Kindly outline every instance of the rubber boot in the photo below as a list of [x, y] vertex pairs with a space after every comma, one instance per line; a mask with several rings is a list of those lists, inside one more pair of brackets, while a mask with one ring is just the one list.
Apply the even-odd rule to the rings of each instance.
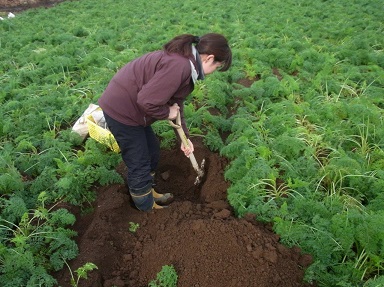
[[172, 202], [174, 198], [173, 194], [169, 193], [162, 194], [158, 193], [152, 187], [152, 193], [154, 200], [156, 204], [164, 205], [168, 204]]
[[162, 209], [168, 207], [166, 206], [162, 206], [155, 203], [157, 202], [154, 202], [153, 205], [152, 209]]
[[137, 209], [141, 210], [142, 211], [148, 211], [152, 209], [154, 205], [155, 202], [153, 197], [151, 184], [148, 185], [146, 187], [138, 189], [130, 189], [130, 194], [133, 201]]

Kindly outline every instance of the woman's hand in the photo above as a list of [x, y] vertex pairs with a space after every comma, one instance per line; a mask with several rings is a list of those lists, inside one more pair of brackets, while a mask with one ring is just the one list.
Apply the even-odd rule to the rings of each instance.
[[180, 108], [177, 103], [174, 103], [170, 108], [169, 113], [168, 120], [172, 120], [176, 119], [177, 115], [179, 112]]
[[181, 145], [181, 150], [184, 152], [185, 156], [189, 157], [190, 154], [194, 152], [194, 147], [192, 142], [188, 139], [187, 138], [188, 144], [187, 148], [182, 142]]

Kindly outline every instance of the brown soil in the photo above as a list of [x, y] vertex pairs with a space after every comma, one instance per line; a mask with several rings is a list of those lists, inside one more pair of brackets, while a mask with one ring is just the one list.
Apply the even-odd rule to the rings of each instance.
[[[164, 265], [173, 265], [178, 275], [178, 287], [234, 287], [238, 286], [271, 287], [307, 287], [312, 286], [303, 282], [304, 270], [312, 263], [312, 256], [301, 253], [299, 248], [288, 249], [279, 243], [279, 236], [273, 233], [271, 226], [257, 222], [254, 217], [250, 215], [243, 219], [236, 218], [226, 199], [226, 191], [230, 184], [224, 180], [224, 170], [227, 164], [226, 160], [211, 152], [194, 138], [196, 159], [206, 159], [206, 179], [199, 187], [194, 186], [195, 173], [188, 159], [177, 149], [162, 152], [159, 169], [156, 175], [157, 192], [172, 192], [175, 196], [175, 201], [166, 209], [152, 211], [147, 213], [138, 211], [132, 206], [126, 185], [113, 185], [97, 189], [97, 199], [93, 205], [93, 211], [85, 215], [80, 214], [79, 208], [71, 206], [66, 207], [77, 216], [77, 221], [73, 228], [78, 232], [77, 241], [80, 252], [78, 257], [69, 263], [72, 272], [89, 261], [95, 264], [99, 268], [88, 273], [88, 279], [81, 279], [79, 283], [80, 287], [143, 287], [153, 280]], [[0, 0], [0, 11], [15, 12], [42, 6], [49, 7], [64, 0]], [[66, 268], [54, 275], [61, 287], [70, 287], [71, 272]], [[126, 169], [122, 163], [117, 170], [125, 179]], [[139, 225], [136, 232], [129, 231], [131, 222]]]
[[41, 7], [45, 7], [47, 8], [53, 6], [58, 3], [65, 1], [66, 0], [0, 0], [0, 11], [7, 12], [19, 12], [28, 9]]
[[[178, 287], [222, 287], [249, 286], [268, 287], [272, 286], [287, 287], [311, 286], [303, 283], [304, 270], [312, 261], [311, 255], [302, 254], [298, 248], [289, 249], [279, 243], [279, 236], [272, 232], [270, 226], [258, 223], [253, 216], [241, 219], [235, 217], [226, 199], [226, 191], [229, 185], [224, 179], [223, 173], [227, 162], [216, 154], [209, 151], [194, 138], [196, 159], [200, 162], [206, 158], [206, 179], [199, 187], [194, 186], [195, 173], [188, 158], [184, 157], [178, 149], [162, 151], [160, 164], [156, 176], [157, 192], [172, 192], [175, 196], [175, 201], [166, 209], [152, 211], [147, 213], [136, 210], [131, 204], [126, 185], [116, 184], [98, 189], [93, 212], [87, 215], [80, 216], [79, 212], [71, 208], [78, 218], [74, 228], [78, 233], [77, 241], [80, 252], [79, 256], [70, 263], [72, 272], [89, 261], [96, 264], [99, 268], [90, 272], [87, 280], [80, 280], [82, 287], [100, 286], [107, 287], [121, 287], [126, 286], [143, 287], [156, 277], [163, 265], [173, 265], [178, 275]], [[67, 268], [54, 275], [61, 287], [69, 287], [71, 275]], [[130, 221], [140, 225], [136, 232], [129, 231]], [[125, 178], [126, 169], [122, 163], [117, 169]]]

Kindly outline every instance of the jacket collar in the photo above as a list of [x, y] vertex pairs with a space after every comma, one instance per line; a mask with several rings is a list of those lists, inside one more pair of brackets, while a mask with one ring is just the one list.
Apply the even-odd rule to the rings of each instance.
[[193, 44], [192, 47], [192, 53], [196, 62], [197, 70], [197, 72], [195, 66], [190, 60], [191, 63], [192, 77], [194, 83], [198, 80], [204, 80], [205, 77], [204, 72], [202, 68], [202, 65], [200, 56], [197, 50]]

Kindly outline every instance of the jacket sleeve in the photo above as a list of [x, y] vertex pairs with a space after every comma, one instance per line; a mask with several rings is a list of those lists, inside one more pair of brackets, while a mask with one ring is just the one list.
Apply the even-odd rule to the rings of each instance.
[[191, 74], [191, 68], [188, 59], [184, 59], [180, 60], [180, 57], [176, 58], [169, 57], [165, 60], [160, 60], [152, 77], [142, 88], [138, 93], [137, 102], [144, 112], [149, 116], [159, 120], [167, 119], [169, 114], [169, 102], [173, 95], [179, 90], [181, 86], [187, 82]]

